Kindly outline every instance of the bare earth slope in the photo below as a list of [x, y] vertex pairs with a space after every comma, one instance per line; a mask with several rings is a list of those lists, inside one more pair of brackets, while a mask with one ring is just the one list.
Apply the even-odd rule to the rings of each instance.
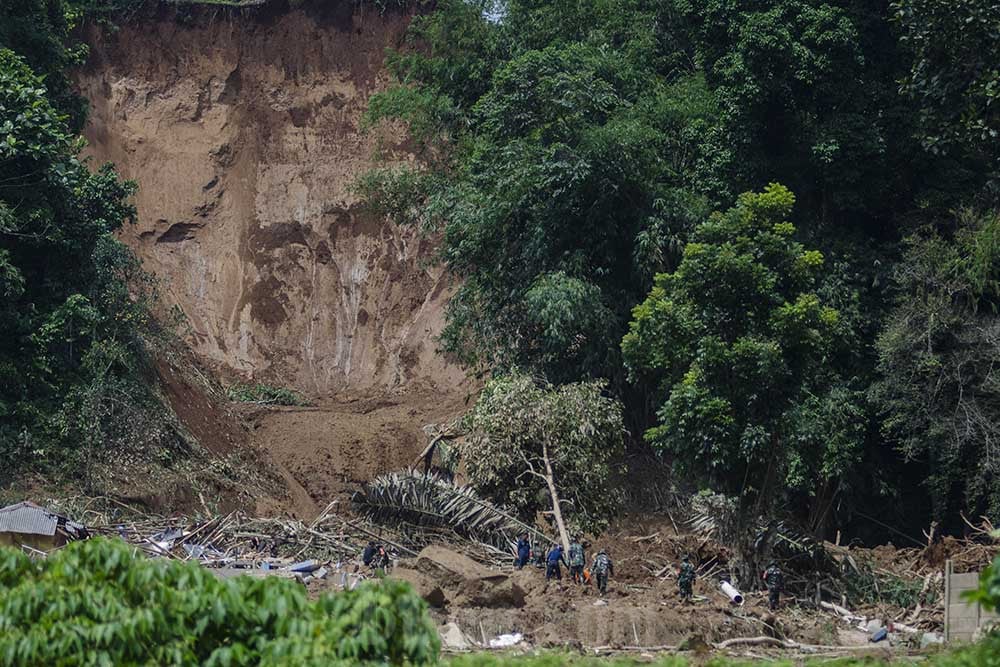
[[398, 45], [407, 19], [370, 13], [349, 13], [316, 17], [297, 10], [273, 17], [202, 16], [184, 23], [171, 17], [126, 26], [115, 34], [90, 34], [92, 55], [78, 82], [92, 109], [86, 136], [97, 161], [113, 161], [125, 175], [139, 180], [139, 221], [124, 237], [140, 253], [148, 269], [165, 279], [170, 299], [182, 309], [192, 327], [190, 341], [198, 354], [228, 369], [281, 381], [315, 396], [343, 390], [401, 387], [416, 379], [446, 386], [461, 380], [462, 374], [435, 353], [432, 337], [440, 330], [447, 283], [440, 268], [427, 265], [432, 251], [429, 241], [364, 213], [349, 188], [354, 177], [371, 166], [376, 137], [361, 135], [358, 125], [369, 96], [387, 81], [382, 65], [386, 47]]
[[[86, 134], [95, 163], [113, 161], [124, 175], [139, 181], [138, 222], [122, 235], [161, 280], [167, 300], [182, 309], [189, 327], [186, 338], [197, 354], [227, 378], [239, 376], [295, 388], [316, 400], [319, 410], [253, 415], [263, 442], [317, 499], [336, 482], [360, 477], [349, 471], [360, 447], [374, 450], [375, 467], [360, 462], [364, 475], [406, 464], [422, 446], [421, 425], [446, 418], [465, 392], [463, 372], [434, 351], [450, 286], [442, 269], [432, 264], [433, 243], [412, 230], [398, 228], [361, 210], [349, 187], [356, 176], [372, 166], [377, 137], [360, 133], [359, 122], [370, 95], [389, 81], [382, 65], [386, 48], [399, 45], [409, 17], [355, 9], [347, 2], [324, 13], [299, 11], [239, 15], [203, 8], [184, 18], [164, 9], [161, 16], [139, 20], [112, 33], [90, 29], [91, 57], [76, 81], [92, 107]], [[412, 160], [397, 137], [383, 136], [383, 148], [393, 160]], [[371, 412], [369, 402], [388, 398], [403, 406], [414, 395], [413, 407]]]

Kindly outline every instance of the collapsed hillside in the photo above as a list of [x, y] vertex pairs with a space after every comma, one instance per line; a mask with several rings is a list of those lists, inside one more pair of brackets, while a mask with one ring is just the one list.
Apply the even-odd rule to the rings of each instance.
[[[414, 161], [402, 134], [364, 133], [359, 126], [369, 96], [388, 83], [383, 64], [385, 48], [399, 46], [410, 18], [402, 14], [383, 15], [345, 3], [320, 11], [297, 10], [236, 16], [203, 7], [184, 17], [169, 9], [109, 32], [92, 26], [85, 35], [92, 54], [75, 81], [92, 108], [84, 133], [95, 165], [108, 160], [140, 186], [136, 201], [138, 221], [121, 235], [161, 283], [166, 301], [184, 314], [183, 335], [195, 353], [225, 381], [240, 378], [293, 388], [309, 397], [315, 407], [291, 410], [254, 409], [245, 414], [261, 443], [318, 504], [332, 493], [349, 490], [376, 473], [405, 466], [426, 442], [421, 426], [454, 417], [467, 395], [464, 373], [435, 350], [451, 285], [443, 269], [434, 264], [434, 241], [412, 230], [394, 226], [364, 210], [351, 189], [355, 178], [373, 165], [375, 148], [394, 161]], [[300, 515], [316, 511], [314, 504], [300, 499], [292, 504]]]
[[418, 383], [445, 389], [463, 380], [460, 370], [435, 353], [434, 336], [440, 330], [449, 284], [442, 270], [431, 263], [433, 244], [429, 239], [388, 224], [362, 210], [350, 188], [356, 176], [372, 166], [377, 141], [396, 160], [413, 160], [400, 137], [364, 135], [358, 126], [369, 95], [385, 85], [384, 51], [399, 45], [408, 17], [357, 10], [346, 4], [326, 15], [301, 11], [237, 18], [207, 13], [185, 22], [168, 13], [109, 32], [93, 29], [87, 34], [92, 56], [76, 81], [92, 107], [85, 134], [95, 161], [112, 161], [125, 176], [139, 181], [138, 222], [122, 236], [163, 283], [169, 301], [185, 314], [193, 350], [222, 370], [296, 388], [311, 396], [403, 389]]

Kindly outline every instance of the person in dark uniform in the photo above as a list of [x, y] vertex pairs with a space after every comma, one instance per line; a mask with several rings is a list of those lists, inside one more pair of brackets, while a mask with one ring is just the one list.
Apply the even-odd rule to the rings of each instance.
[[546, 575], [546, 580], [554, 579], [561, 580], [561, 569], [560, 565], [566, 566], [566, 562], [563, 553], [563, 549], [562, 545], [556, 545], [550, 550], [547, 558]]
[[781, 570], [774, 561], [771, 561], [761, 578], [765, 581], [769, 595], [769, 607], [772, 611], [777, 610], [780, 602], [780, 595], [783, 588], [783, 574]]
[[610, 558], [603, 548], [601, 549], [595, 557], [591, 570], [595, 577], [598, 590], [602, 597], [606, 594], [609, 575], [613, 574], [613, 564]]
[[524, 532], [519, 538], [516, 545], [517, 551], [517, 555], [515, 559], [515, 566], [517, 569], [521, 569], [530, 562], [531, 549], [528, 532]]

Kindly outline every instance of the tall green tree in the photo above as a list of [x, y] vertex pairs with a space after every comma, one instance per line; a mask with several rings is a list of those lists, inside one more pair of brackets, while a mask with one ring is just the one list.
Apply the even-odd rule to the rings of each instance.
[[[368, 122], [390, 117], [404, 118], [423, 138], [436, 131], [450, 140], [447, 160], [430, 159], [431, 172], [375, 172], [363, 184], [370, 200], [401, 222], [416, 222], [444, 232], [443, 260], [462, 282], [449, 308], [449, 323], [443, 337], [446, 348], [473, 364], [504, 368], [529, 367], [559, 383], [597, 376], [619, 381], [621, 373], [614, 342], [623, 334], [630, 306], [647, 290], [653, 272], [672, 266], [689, 225], [706, 212], [725, 182], [719, 175], [729, 155], [716, 128], [717, 109], [700, 76], [692, 76], [671, 82], [635, 64], [627, 54], [582, 41], [521, 50], [487, 68], [478, 49], [467, 55], [468, 65], [453, 64], [447, 71], [476, 72], [491, 68], [489, 81], [475, 101], [438, 78], [440, 52], [458, 58], [433, 31], [430, 61], [403, 55], [393, 60], [404, 85], [373, 98]], [[464, 30], [490, 31], [463, 11], [458, 14], [474, 24]]]
[[[669, 456], [682, 476], [699, 480], [739, 499], [744, 521], [770, 512], [789, 474], [794, 478], [808, 470], [827, 475], [838, 475], [841, 457], [852, 458], [857, 441], [825, 443], [795, 428], [805, 420], [799, 412], [829, 413], [833, 399], [817, 395], [830, 389], [817, 382], [837, 343], [839, 314], [821, 302], [815, 291], [824, 256], [794, 240], [795, 228], [788, 220], [795, 198], [783, 185], [773, 184], [760, 193], [745, 193], [726, 213], [717, 213], [696, 227], [675, 272], [660, 274], [648, 298], [635, 309], [629, 331], [621, 345], [632, 379], [650, 377], [659, 383], [659, 424], [644, 435], [655, 448]], [[834, 412], [827, 417], [828, 422], [851, 420]]]
[[[149, 312], [151, 286], [132, 253], [112, 235], [135, 213], [129, 201], [135, 185], [121, 180], [109, 166], [92, 173], [77, 155], [81, 146], [68, 123], [70, 118], [53, 105], [44, 78], [34, 72], [23, 58], [8, 49], [0, 49], [0, 289], [4, 297], [0, 310], [0, 453], [16, 464], [88, 459], [93, 448], [107, 444], [109, 417], [134, 410], [148, 398], [148, 391], [137, 389], [144, 346], [141, 336], [152, 328]], [[118, 424], [138, 424], [141, 420], [124, 417]], [[4, 474], [14, 474], [17, 466], [5, 466]]]

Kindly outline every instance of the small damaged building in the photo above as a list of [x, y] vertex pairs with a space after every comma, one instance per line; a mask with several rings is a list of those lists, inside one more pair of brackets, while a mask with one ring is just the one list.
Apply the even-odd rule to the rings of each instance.
[[28, 548], [45, 552], [61, 546], [71, 541], [88, 537], [86, 529], [83, 525], [76, 522], [29, 501], [24, 501], [0, 509], [0, 547]]

